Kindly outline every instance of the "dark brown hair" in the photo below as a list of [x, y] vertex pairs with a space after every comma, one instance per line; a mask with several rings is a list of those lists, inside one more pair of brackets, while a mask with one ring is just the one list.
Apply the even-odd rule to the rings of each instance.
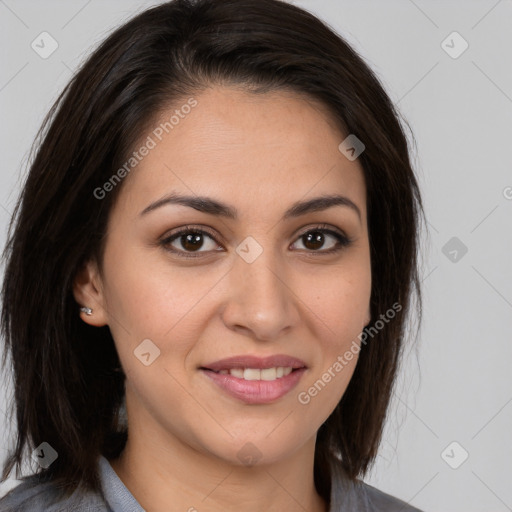
[[312, 14], [279, 0], [175, 0], [144, 11], [116, 30], [90, 56], [60, 95], [42, 125], [33, 161], [11, 223], [5, 254], [6, 261], [1, 322], [7, 349], [4, 355], [4, 367], [9, 354], [14, 371], [15, 445], [4, 463], [3, 479], [7, 478], [16, 465], [18, 475], [27, 450], [46, 440], [60, 454], [57, 460], [40, 474], [72, 491], [78, 484], [95, 489], [99, 485], [95, 473], [98, 454], [115, 458], [123, 449], [127, 433], [119, 424], [119, 412], [124, 396], [124, 377], [108, 326], [96, 329], [81, 321], [72, 292], [73, 279], [86, 260], [96, 258], [100, 265], [108, 217], [122, 184], [100, 200], [93, 193], [124, 163], [160, 112], [177, 101], [215, 85], [233, 85], [257, 93], [288, 89], [321, 102], [333, 116], [343, 134], [354, 134], [367, 146], [359, 158], [365, 174], [372, 273], [371, 311], [373, 323], [396, 302], [403, 308], [363, 347], [352, 379], [338, 406], [318, 431], [314, 473], [317, 490], [328, 501], [330, 488], [328, 462], [335, 456], [351, 479], [365, 474], [376, 456], [405, 337], [407, 319], [414, 292], [418, 300], [417, 315], [421, 313], [417, 260], [419, 219], [422, 211], [418, 186], [411, 167], [408, 143], [398, 114], [375, 74], [346, 42]]

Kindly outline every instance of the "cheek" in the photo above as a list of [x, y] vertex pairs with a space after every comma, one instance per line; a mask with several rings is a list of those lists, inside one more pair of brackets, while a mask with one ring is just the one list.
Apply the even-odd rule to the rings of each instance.
[[[321, 280], [317, 280], [317, 291], [314, 295], [314, 300], [310, 297], [309, 301], [312, 312], [324, 324], [328, 346], [342, 348], [347, 340], [351, 340], [359, 334], [366, 324], [371, 292], [371, 276], [369, 266], [362, 265], [359, 267], [343, 268], [325, 275]], [[314, 279], [308, 278], [303, 284], [304, 293], [307, 297], [307, 288], [313, 284]]]
[[162, 341], [172, 336], [172, 332], [182, 329], [187, 323], [187, 316], [193, 315], [196, 308], [206, 296], [213, 283], [211, 274], [191, 267], [187, 268], [173, 267], [161, 256], [157, 259], [150, 257], [142, 251], [133, 253], [131, 257], [124, 257], [113, 250], [109, 260], [105, 262], [109, 277], [105, 293], [108, 311], [114, 319], [113, 324], [123, 324], [115, 326], [121, 337], [125, 337], [128, 330], [131, 338], [137, 339], [152, 338]]
[[163, 384], [178, 396], [182, 391], [165, 370], [170, 372], [182, 381], [188, 354], [193, 348], [196, 340], [200, 338], [201, 323], [199, 315], [203, 309], [205, 294], [213, 287], [212, 276], [204, 272], [195, 272], [193, 268], [173, 268], [161, 257], [159, 262], [148, 261], [148, 255], [115, 251], [115, 247], [104, 261], [105, 273], [109, 277], [105, 289], [105, 297], [110, 320], [109, 325], [122, 366], [134, 389], [138, 389], [141, 394], [151, 394], [155, 388], [161, 389]]
[[321, 285], [321, 293], [315, 293], [314, 300], [310, 299], [308, 306], [311, 312], [309, 316], [315, 324], [319, 359], [316, 370], [309, 380], [305, 400], [312, 400], [316, 397], [314, 406], [328, 412], [333, 410], [347, 388], [356, 366], [360, 350], [360, 335], [366, 323], [371, 291], [371, 278], [369, 266], [362, 266], [331, 273], [330, 278], [318, 281]]

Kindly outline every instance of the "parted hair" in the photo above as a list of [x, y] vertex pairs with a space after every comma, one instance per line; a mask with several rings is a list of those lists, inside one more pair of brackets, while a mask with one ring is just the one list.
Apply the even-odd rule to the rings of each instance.
[[2, 482], [15, 470], [18, 477], [33, 448], [46, 441], [58, 452], [58, 459], [46, 469], [36, 468], [42, 480], [53, 480], [69, 493], [80, 486], [96, 490], [100, 487], [96, 471], [98, 456], [115, 457], [121, 453], [127, 438], [127, 427], [121, 420], [125, 379], [108, 325], [97, 329], [81, 321], [72, 291], [74, 279], [87, 260], [95, 259], [101, 267], [108, 216], [122, 186], [122, 182], [100, 201], [93, 193], [124, 163], [160, 113], [185, 98], [215, 85], [232, 85], [256, 94], [282, 90], [299, 93], [323, 103], [345, 137], [352, 133], [366, 145], [359, 157], [366, 183], [372, 281], [370, 326], [396, 302], [401, 306], [391, 320], [362, 346], [354, 374], [341, 400], [317, 433], [314, 470], [316, 490], [328, 501], [330, 490], [330, 462], [338, 463], [352, 480], [365, 476], [376, 457], [405, 342], [409, 336], [408, 319], [421, 317], [421, 297], [418, 275], [418, 251], [422, 201], [411, 162], [411, 143], [407, 138], [403, 119], [374, 72], [345, 40], [311, 13], [281, 0], [174, 0], [145, 10], [112, 32], [86, 59], [52, 106], [35, 140], [27, 175], [11, 221], [4, 257], [1, 326], [5, 345], [3, 365], [12, 377], [14, 394], [10, 407], [15, 436], [3, 465]]

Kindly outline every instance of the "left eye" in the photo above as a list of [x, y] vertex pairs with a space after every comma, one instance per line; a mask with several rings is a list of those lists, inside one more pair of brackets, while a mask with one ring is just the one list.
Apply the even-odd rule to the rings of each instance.
[[[325, 229], [315, 229], [304, 233], [299, 238], [299, 240], [305, 240], [304, 245], [309, 245], [304, 249], [310, 249], [314, 252], [331, 253], [336, 251], [349, 244], [349, 241], [345, 236], [331, 230]], [[318, 251], [319, 247], [324, 245], [329, 237], [334, 240], [334, 244], [329, 248], [322, 251]]]
[[[185, 257], [190, 258], [199, 257], [200, 253], [216, 251], [219, 246], [213, 234], [208, 232], [203, 229], [186, 227], [161, 241], [161, 245], [170, 252], [180, 257]], [[304, 249], [310, 252], [321, 254], [331, 254], [339, 251], [344, 247], [350, 245], [350, 240], [344, 235], [332, 230], [319, 227], [307, 231], [298, 236], [297, 240], [302, 242]], [[333, 241], [327, 249], [318, 250], [324, 246], [329, 238]], [[211, 246], [205, 248], [205, 238], [210, 239]], [[175, 243], [181, 244], [181, 248], [176, 247]]]

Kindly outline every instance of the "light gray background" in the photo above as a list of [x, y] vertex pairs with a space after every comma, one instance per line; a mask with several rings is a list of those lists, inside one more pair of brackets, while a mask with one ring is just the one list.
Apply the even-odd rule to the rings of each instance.
[[[367, 481], [427, 511], [496, 512], [512, 510], [512, 382], [510, 366], [512, 359], [512, 170], [510, 157], [512, 108], [512, 2], [491, 0], [438, 2], [422, 0], [370, 1], [304, 0], [293, 2], [317, 14], [354, 45], [382, 80], [389, 94], [411, 125], [419, 145], [414, 159], [425, 201], [430, 239], [425, 238], [422, 275], [425, 295], [424, 322], [417, 347], [408, 350], [378, 462]], [[34, 135], [44, 115], [76, 67], [113, 28], [153, 3], [139, 1], [52, 1], [0, 0], [1, 71], [0, 75], [1, 135], [0, 200], [1, 246]], [[34, 53], [30, 43], [43, 31], [48, 31], [60, 46], [47, 60]], [[447, 54], [440, 44], [455, 30], [469, 43], [469, 48], [455, 60]], [[454, 263], [452, 248], [442, 249], [453, 236], [457, 237], [469, 250]], [[7, 425], [2, 419], [0, 457], [5, 455]], [[450, 468], [461, 460], [465, 449], [470, 457], [456, 469]], [[1, 496], [14, 484], [13, 480], [0, 486]], [[447, 39], [454, 52], [461, 47], [457, 40]], [[0, 407], [4, 413], [7, 406], [2, 396]], [[444, 451], [455, 440], [459, 445]]]

